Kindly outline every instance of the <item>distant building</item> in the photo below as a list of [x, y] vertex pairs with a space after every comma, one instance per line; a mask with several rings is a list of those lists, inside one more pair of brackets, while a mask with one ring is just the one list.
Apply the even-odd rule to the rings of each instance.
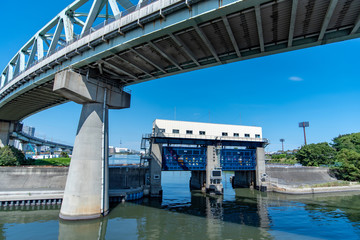
[[162, 134], [169, 137], [181, 136], [188, 137], [201, 137], [226, 138], [262, 138], [262, 127], [237, 125], [221, 124], [210, 123], [194, 122], [167, 120], [156, 119], [153, 123], [153, 134]]
[[124, 148], [116, 147], [115, 150], [116, 153], [131, 153], [131, 149], [127, 148]]
[[35, 133], [35, 128], [33, 127], [27, 126], [23, 126], [22, 132], [24, 132], [24, 133], [29, 135], [33, 137], [34, 137]]
[[109, 146], [109, 154], [114, 154], [115, 152], [115, 147], [113, 146]]

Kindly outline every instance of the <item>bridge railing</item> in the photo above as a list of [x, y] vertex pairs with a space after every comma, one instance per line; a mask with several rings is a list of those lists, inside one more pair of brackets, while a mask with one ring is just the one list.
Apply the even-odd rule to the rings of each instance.
[[[161, 0], [145, 0], [140, 2], [140, 4], [134, 6], [124, 10], [120, 12], [120, 14], [110, 17], [114, 17], [108, 19], [84, 32], [80, 34], [74, 33], [71, 40], [61, 43], [59, 42], [54, 50], [47, 52], [46, 51], [43, 57], [36, 59], [29, 63], [22, 69], [18, 66], [15, 65], [21, 63], [11, 63], [15, 59], [15, 62], [21, 62], [16, 59], [20, 59], [20, 54], [24, 54], [24, 53], [29, 51], [29, 49], [32, 44], [29, 44], [32, 40], [34, 45], [31, 51], [33, 50], [36, 44], [36, 36], [32, 37], [32, 38], [13, 58], [8, 64], [3, 71], [0, 76], [0, 89], [2, 89], [10, 83], [14, 79], [32, 67], [36, 65], [40, 62], [73, 43], [94, 32], [113, 22], [126, 16], [148, 5]], [[54, 25], [53, 21], [47, 24], [50, 25]], [[48, 26], [43, 27], [46, 29]], [[17, 71], [12, 69], [18, 69]], [[58, 18], [61, 13], [57, 16]], [[70, 5], [68, 8], [70, 9]], [[39, 33], [36, 34], [40, 35]], [[25, 56], [24, 59], [25, 62]]]
[[268, 139], [264, 138], [254, 138], [246, 137], [226, 136], [217, 136], [205, 135], [187, 134], [167, 133], [161, 132], [163, 133], [157, 132], [159, 133], [153, 133], [152, 132], [151, 137], [156, 137], [175, 138], [194, 139], [214, 140], [218, 140], [220, 141], [224, 140], [237, 141], [256, 142], [262, 142], [269, 143]]

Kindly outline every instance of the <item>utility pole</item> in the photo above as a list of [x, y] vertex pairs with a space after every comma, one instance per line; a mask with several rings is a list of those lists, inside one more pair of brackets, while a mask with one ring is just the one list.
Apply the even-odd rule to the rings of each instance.
[[284, 152], [284, 143], [285, 139], [280, 139], [280, 141], [282, 144], [282, 152]]
[[308, 127], [309, 127], [309, 122], [300, 122], [299, 125], [300, 128], [303, 128], [304, 138], [305, 145], [307, 145], [306, 137], [306, 133], [305, 128]]

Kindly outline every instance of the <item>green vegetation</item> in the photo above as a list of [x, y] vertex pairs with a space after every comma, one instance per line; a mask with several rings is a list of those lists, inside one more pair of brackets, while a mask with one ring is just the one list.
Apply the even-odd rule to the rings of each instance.
[[2, 148], [0, 148], [0, 166], [11, 166], [28, 165], [32, 165], [34, 161], [32, 159], [28, 159], [24, 157], [26, 156], [19, 150], [12, 146], [5, 146]]
[[45, 166], [43, 165], [54, 166], [69, 166], [70, 162], [70, 158], [66, 152], [63, 152], [66, 154], [60, 154], [67, 157], [56, 158], [46, 159], [37, 159], [37, 160], [30, 158], [26, 158], [22, 151], [19, 150], [12, 146], [4, 146], [6, 147], [0, 148], [0, 166], [11, 166], [32, 165], [40, 165]]
[[310, 144], [302, 147], [296, 155], [297, 160], [305, 166], [315, 166], [326, 165], [331, 167], [331, 169], [338, 179], [349, 181], [360, 181], [360, 133], [355, 133], [351, 134], [341, 135], [333, 139], [332, 147], [327, 143]]
[[60, 154], [60, 158], [69, 158], [69, 156], [67, 152], [62, 151]]
[[360, 133], [352, 133], [354, 134], [350, 134], [340, 135], [337, 137], [333, 139], [333, 143], [332, 145], [337, 151], [341, 151], [342, 149], [346, 149], [354, 151], [358, 153], [360, 153]]
[[323, 143], [311, 144], [303, 146], [296, 154], [296, 158], [302, 165], [307, 166], [312, 166], [329, 165], [334, 163], [336, 152], [328, 143], [324, 142]]
[[39, 159], [35, 160], [34, 166], [35, 165], [40, 165], [45, 166], [43, 165], [52, 166], [69, 166], [71, 158], [50, 158], [48, 159]]
[[283, 153], [284, 154], [271, 155], [271, 160], [268, 162], [272, 163], [276, 163], [287, 164], [292, 165], [297, 163], [298, 162], [294, 155], [295, 154], [291, 154]]

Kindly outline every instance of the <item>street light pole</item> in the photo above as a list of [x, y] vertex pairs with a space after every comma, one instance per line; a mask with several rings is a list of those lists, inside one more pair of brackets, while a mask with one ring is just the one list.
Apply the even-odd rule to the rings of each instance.
[[301, 122], [298, 124], [300, 125], [298, 126], [303, 128], [304, 135], [304, 139], [305, 145], [307, 145], [306, 136], [306, 134], [305, 127], [309, 127], [309, 122]]
[[280, 139], [280, 141], [282, 144], [282, 152], [284, 152], [284, 143], [285, 139]]

